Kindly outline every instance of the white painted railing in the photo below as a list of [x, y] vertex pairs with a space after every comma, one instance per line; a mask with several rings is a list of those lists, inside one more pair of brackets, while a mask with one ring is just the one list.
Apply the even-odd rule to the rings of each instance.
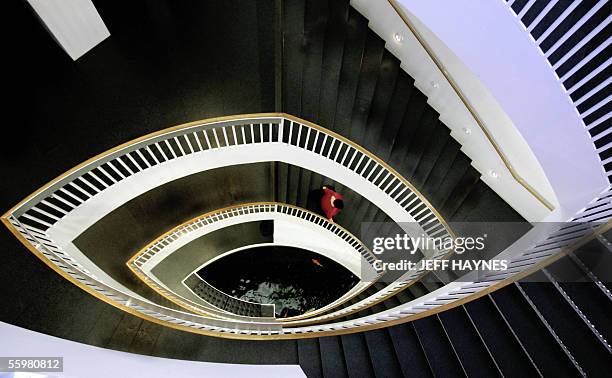
[[612, 38], [609, 34], [609, 26], [612, 21], [612, 9], [608, 0], [589, 1], [585, 0], [539, 2], [506, 0], [507, 8], [526, 32], [549, 64], [559, 83], [567, 95], [570, 102], [574, 104], [582, 122], [589, 134], [609, 179], [612, 183], [612, 168], [609, 163], [612, 162], [612, 141], [608, 138], [611, 131], [610, 123], [612, 96], [609, 91], [612, 79], [607, 72], [612, 64], [612, 59], [608, 51]]
[[[424, 271], [407, 272], [403, 281], [393, 284], [371, 297], [350, 307], [320, 317], [284, 323], [235, 319], [217, 319], [166, 308], [113, 285], [90, 271], [51, 236], [54, 227], [101, 196], [124, 183], [133, 189], [137, 179], [148, 171], [198, 154], [204, 158], [208, 152], [234, 152], [210, 155], [219, 158], [224, 156], [235, 157], [239, 147], [264, 146], [256, 151], [264, 155], [247, 155], [256, 158], [295, 162], [300, 158], [319, 159], [320, 164], [304, 165], [336, 179], [335, 175], [352, 184], [354, 190], [367, 196], [376, 205], [387, 212], [396, 223], [415, 220], [428, 237], [453, 236], [436, 212], [409, 183], [387, 165], [366, 151], [334, 133], [290, 116], [277, 115], [244, 116], [185, 125], [146, 136], [96, 157], [61, 176], [20, 203], [4, 216], [3, 220], [11, 230], [29, 249], [60, 274], [93, 295], [140, 317], [169, 326], [189, 331], [232, 338], [287, 338], [317, 336], [332, 333], [343, 333], [378, 327], [415, 318], [473, 298], [546, 263], [591, 232], [593, 222], [607, 221], [612, 213], [610, 189], [605, 192], [573, 218], [580, 221], [568, 226], [530, 232], [501, 254], [512, 261], [508, 272], [490, 272], [466, 282], [453, 282], [429, 294], [386, 311], [352, 320], [320, 325], [300, 325], [317, 320], [330, 320], [367, 306], [411, 283], [406, 278], [419, 278]], [[448, 251], [431, 251], [428, 259], [446, 257]], [[237, 164], [239, 158], [227, 164]]]
[[[427, 236], [442, 237], [450, 234], [442, 219], [426, 200], [402, 177], [384, 162], [362, 148], [334, 133], [306, 121], [282, 114], [274, 115], [264, 115], [230, 117], [226, 120], [202, 121], [165, 130], [132, 141], [93, 158], [61, 176], [32, 195], [11, 210], [11, 214], [27, 225], [44, 232], [76, 210], [86, 206], [100, 195], [122, 185], [126, 180], [173, 161], [218, 150], [237, 151], [238, 147], [259, 146], [258, 151], [272, 151], [275, 155], [271, 160], [294, 162], [290, 156], [302, 153], [302, 157], [316, 157], [319, 161], [303, 163], [304, 167], [328, 171], [322, 174], [350, 172], [351, 177], [344, 180], [365, 185], [353, 189], [363, 195], [376, 194], [368, 197], [390, 213], [390, 217], [399, 222], [417, 221]], [[240, 164], [228, 156], [227, 163], [221, 162], [216, 166]], [[262, 161], [255, 153], [250, 160]], [[159, 177], [157, 184], [163, 183], [164, 177]], [[137, 180], [131, 180], [130, 185], [138, 184]]]
[[[324, 312], [350, 299], [365, 289], [380, 278], [384, 271], [377, 271], [375, 263], [378, 259], [360, 240], [338, 224], [330, 222], [322, 216], [296, 206], [281, 203], [269, 202], [259, 202], [233, 206], [210, 212], [179, 225], [150, 243], [132, 257], [127, 263], [128, 267], [142, 280], [154, 290], [163, 296], [182, 307], [204, 315], [211, 315], [210, 308], [199, 305], [175, 293], [156, 277], [151, 272], [154, 267], [179, 248], [194, 239], [228, 225], [261, 219], [265, 219], [277, 215], [284, 215], [284, 219], [296, 218], [307, 222], [323, 231], [319, 236], [329, 241], [331, 246], [339, 246], [329, 240], [330, 236], [335, 236], [345, 244], [345, 248], [338, 248], [337, 253], [342, 255], [352, 251], [357, 257], [351, 257], [353, 267], [361, 271], [359, 275], [361, 281], [354, 288], [337, 300], [319, 309], [308, 313], [308, 317]], [[336, 256], [328, 256], [345, 266], [348, 256]], [[212, 314], [228, 319], [234, 318], [228, 314], [217, 314], [213, 310]], [[218, 309], [243, 316], [249, 315], [230, 311], [226, 308]], [[306, 316], [291, 317], [291, 319], [302, 318]], [[269, 313], [266, 309], [262, 309], [262, 313]], [[211, 306], [218, 307], [213, 302]], [[177, 277], [178, 281], [184, 277]], [[264, 307], [274, 305], [260, 305]]]
[[233, 297], [214, 287], [195, 273], [193, 273], [182, 281], [183, 285], [195, 295], [199, 297], [203, 300], [220, 309], [229, 313], [245, 316], [261, 318], [275, 318], [275, 304], [264, 304], [248, 301]]
[[[300, 321], [287, 324], [264, 322], [247, 322], [232, 320], [212, 319], [166, 308], [153, 303], [129, 296], [84, 274], [73, 267], [69, 258], [65, 258], [58, 248], [38, 239], [44, 235], [28, 231], [15, 217], [8, 217], [7, 221], [13, 226], [19, 238], [30, 245], [37, 255], [42, 255], [44, 259], [64, 276], [93, 294], [115, 305], [144, 318], [177, 328], [194, 332], [234, 338], [276, 338], [315, 337], [327, 334], [335, 334], [374, 328], [418, 318], [422, 316], [449, 308], [454, 304], [476, 298], [491, 291], [498, 286], [523, 276], [569, 252], [586, 237], [594, 231], [602, 232], [610, 228], [609, 220], [612, 215], [612, 189], [607, 189], [572, 219], [582, 221], [565, 224], [555, 224], [545, 231], [534, 229], [495, 258], [507, 258], [511, 261], [509, 270], [504, 272], [470, 273], [472, 280], [464, 278], [460, 281], [456, 281], [424, 296], [386, 311], [348, 321], [327, 324], [289, 327], [292, 324], [300, 324]], [[320, 318], [301, 321], [303, 323], [326, 318]], [[594, 208], [599, 209], [596, 215], [591, 212]], [[339, 314], [344, 316], [346, 308]]]
[[[76, 267], [95, 278], [100, 278], [118, 290], [129, 291], [101, 270], [73, 245], [73, 240], [102, 217], [129, 200], [159, 185], [193, 173], [224, 166], [262, 161], [281, 161], [312, 170], [344, 184], [368, 199], [398, 224], [416, 226], [406, 231], [433, 237], [445, 238], [453, 234], [436, 211], [411, 184], [385, 163], [367, 151], [335, 133], [303, 120], [284, 114], [267, 114], [227, 117], [183, 125], [154, 133], [117, 147], [80, 165], [49, 183], [8, 212], [31, 231], [37, 232], [60, 247], [64, 254], [73, 259]], [[409, 273], [390, 290], [395, 291], [402, 285], [423, 273], [418, 270]], [[441, 258], [447, 255], [448, 251], [423, 251], [427, 258]]]
[[342, 239], [358, 252], [369, 265], [373, 266], [375, 261], [377, 260], [375, 256], [360, 240], [338, 224], [330, 222], [326, 219], [310, 211], [291, 205], [280, 203], [266, 202], [233, 206], [211, 212], [185, 223], [159, 238], [145, 248], [131, 259], [128, 264], [135, 269], [140, 269], [153, 257], [182, 236], [194, 231], [226, 219], [245, 216], [250, 214], [279, 213], [306, 220], [320, 227], [322, 227]]

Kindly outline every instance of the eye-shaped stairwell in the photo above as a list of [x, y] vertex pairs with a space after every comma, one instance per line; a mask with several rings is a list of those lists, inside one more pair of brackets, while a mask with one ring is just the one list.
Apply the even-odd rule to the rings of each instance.
[[[267, 341], [229, 340], [182, 332], [105, 306], [97, 317], [83, 308], [83, 315], [71, 315], [75, 324], [87, 323], [89, 332], [71, 333], [73, 339], [115, 349], [169, 357], [225, 362], [276, 363], [299, 363], [309, 377], [475, 376], [551, 376], [602, 375], [602, 362], [610, 361], [609, 331], [605, 316], [611, 297], [603, 261], [610, 262], [606, 235], [578, 248], [574, 243], [589, 235], [588, 228], [579, 223], [557, 233], [573, 235], [568, 241], [560, 237], [545, 245], [545, 241], [515, 258], [514, 272], [520, 273], [524, 264], [534, 264], [569, 247], [575, 251], [547, 268], [540, 282], [512, 283], [471, 302], [401, 324], [359, 332], [301, 339]], [[367, 26], [367, 21], [344, 1], [288, 2], [283, 3], [283, 110], [330, 129], [366, 147], [398, 171], [427, 198], [446, 220], [486, 221], [522, 219], [485, 184], [434, 111], [395, 58], [384, 49], [384, 44]], [[309, 208], [309, 192], [328, 182], [339, 190], [349, 194], [348, 206], [337, 222], [358, 236], [361, 222], [378, 221], [387, 222], [393, 219], [365, 196], [352, 193], [350, 188], [310, 169], [284, 161], [264, 163], [252, 173], [254, 163], [216, 169], [216, 179], [232, 176], [209, 204], [210, 211], [243, 199], [279, 202]], [[51, 219], [39, 210], [30, 213], [29, 230], [13, 218], [8, 220], [29, 239], [50, 245], [37, 219], [48, 223], [82, 201], [120, 180], [162, 162], [164, 152], [168, 160], [198, 152], [198, 142], [213, 148], [229, 145], [228, 141], [261, 141], [280, 135], [264, 122], [245, 128], [225, 129], [219, 133], [181, 136], [162, 144], [159, 151], [146, 145], [115, 161], [117, 172], [107, 165], [84, 176], [60, 198], [72, 205], [59, 203], [56, 197], [37, 208], [51, 215]], [[377, 314], [392, 311], [408, 303], [445, 287], [436, 280], [421, 279], [392, 295], [334, 319], [321, 320], [320, 324], [350, 322], [364, 317], [376, 323]], [[597, 198], [575, 221], [600, 221], [609, 219], [610, 191]], [[480, 286], [487, 287], [504, 280], [493, 273], [493, 282], [464, 282], [443, 295], [428, 298], [434, 301], [456, 300], [458, 292], [474, 293]], [[303, 146], [324, 144], [322, 134], [295, 128], [309, 134], [281, 140]], [[384, 289], [388, 285], [378, 282], [337, 309], [353, 305]], [[79, 289], [67, 288], [65, 294], [98, 309], [99, 304]], [[181, 309], [142, 287], [139, 294], [169, 308]], [[563, 280], [568, 266], [588, 280], [570, 284]], [[250, 187], [244, 183], [263, 172], [267, 183]], [[361, 155], [348, 155], [345, 164], [359, 169]], [[35, 323], [41, 312], [36, 310], [20, 324]], [[395, 186], [384, 175], [379, 185], [390, 190]], [[199, 182], [203, 188], [216, 181], [213, 175]], [[184, 214], [176, 214], [173, 226], [189, 218]], [[170, 227], [158, 225], [158, 230], [147, 241]], [[181, 201], [193, 193], [184, 193], [172, 200]], [[138, 205], [147, 202], [139, 196], [131, 200]], [[155, 214], [161, 214], [165, 207], [159, 206]], [[248, 138], [239, 136], [244, 129]], [[51, 273], [40, 271], [42, 277]]]

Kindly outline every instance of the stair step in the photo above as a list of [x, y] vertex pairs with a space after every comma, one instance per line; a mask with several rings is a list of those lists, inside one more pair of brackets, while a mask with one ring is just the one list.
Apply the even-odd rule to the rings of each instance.
[[368, 331], [364, 333], [369, 353], [371, 363], [376, 377], [384, 378], [399, 377], [403, 376], [399, 362], [396, 355], [392, 340], [386, 329], [378, 329], [376, 330]]
[[298, 360], [301, 367], [308, 377], [319, 378], [323, 377], [322, 369], [321, 354], [319, 344], [319, 339], [315, 338], [310, 338], [306, 339], [301, 339], [297, 341], [298, 351]]
[[302, 118], [314, 122], [318, 124], [321, 87], [322, 83], [322, 71], [324, 44], [329, 10], [327, 0], [312, 0], [305, 3], [304, 38], [302, 48], [304, 55], [303, 74], [301, 103], [301, 112], [298, 116]]
[[398, 76], [385, 119], [376, 146], [373, 150], [380, 158], [386, 161], [389, 159], [394, 141], [399, 132], [401, 126], [406, 112], [407, 106], [413, 93], [418, 91], [414, 86], [414, 80], [402, 70], [398, 74]]
[[428, 377], [433, 376], [432, 372], [424, 352], [419, 341], [415, 330], [411, 322], [390, 327], [388, 329], [400, 367], [404, 376], [407, 377], [411, 376]]
[[369, 32], [367, 35], [364, 53], [361, 59], [361, 70], [360, 74], [352, 112], [350, 130], [349, 135], [351, 140], [358, 144], [363, 145], [371, 106], [377, 83], [384, 51], [385, 42], [375, 33]]
[[537, 375], [538, 372], [524, 349], [489, 297], [482, 297], [481, 299], [467, 303], [465, 307], [468, 313], [478, 328], [483, 339], [491, 354], [504, 375], [519, 375], [530, 376]]
[[287, 191], [288, 177], [289, 171], [288, 164], [280, 162], [275, 162], [276, 170], [275, 174], [276, 178], [276, 183], [275, 187], [276, 191], [276, 201], [283, 203], [287, 203]]
[[343, 53], [342, 66], [338, 88], [338, 95], [334, 125], [334, 130], [345, 137], [349, 137], [352, 117], [352, 111], [356, 96], [361, 68], [361, 61], [364, 54], [368, 32], [367, 20], [353, 8], [350, 7], [347, 32]]
[[297, 205], [298, 193], [300, 185], [299, 181], [301, 168], [293, 165], [288, 165], [288, 174], [287, 178], [288, 178], [286, 199], [286, 203], [293, 205]]
[[347, 22], [349, 11], [349, 5], [348, 1], [328, 1], [328, 19], [325, 36], [322, 59], [321, 80], [319, 115], [319, 124], [324, 127], [333, 130], [334, 128], [336, 109], [344, 49], [345, 40], [348, 27]]
[[341, 336], [343, 350], [344, 352], [344, 356], [349, 377], [374, 377], [374, 372], [370, 360], [370, 356], [366, 341], [363, 333], [354, 333]]
[[[545, 282], [527, 282], [519, 285], [544, 317], [578, 362], [587, 375], [597, 375], [601, 368], [602, 361], [612, 361], [610, 355], [601, 342], [596, 337], [571, 306], [566, 301], [552, 284]], [[571, 328], [567, 326], [571, 324]]]
[[421, 158], [426, 147], [433, 135], [435, 128], [439, 121], [438, 120], [439, 114], [434, 109], [427, 105], [417, 122], [416, 129], [410, 141], [406, 141], [405, 143], [409, 144], [406, 153], [402, 159], [403, 161], [401, 168], [404, 173], [404, 176], [411, 180], [412, 180]]
[[440, 322], [437, 316], [433, 315], [412, 322], [431, 368], [435, 376], [450, 376], [454, 377], [465, 376], [464, 371]]
[[429, 292], [423, 283], [419, 281], [417, 281], [408, 287], [407, 289], [411, 296], [415, 298], [418, 298], [429, 293]]
[[306, 169], [301, 169], [300, 171], [299, 180], [298, 193], [296, 194], [297, 206], [304, 208], [307, 208], [308, 204], [308, 199], [310, 192], [311, 171]]
[[610, 324], [609, 314], [612, 314], [612, 300], [589, 278], [583, 272], [570, 258], [566, 257], [557, 261], [546, 269], [554, 278], [558, 283], [561, 288], [569, 297], [592, 324], [599, 333], [608, 341], [612, 340], [612, 327]]
[[415, 88], [411, 95], [405, 111], [401, 126], [400, 126], [397, 134], [393, 140], [392, 148], [387, 161], [405, 177], [410, 177], [410, 172], [403, 167], [404, 160], [411, 142], [415, 139], [415, 135], [421, 116], [428, 108], [426, 96]]
[[328, 336], [319, 338], [323, 377], [327, 378], [348, 377], [347, 367], [344, 355], [341, 339], [337, 336]]
[[397, 79], [401, 70], [400, 66], [401, 62], [388, 51], [384, 50], [379, 72], [376, 87], [370, 107], [370, 111], [367, 121], [367, 137], [363, 141], [363, 146], [378, 155], [377, 147], [378, 142], [384, 129], [384, 125], [393, 99], [394, 91], [397, 86]]
[[600, 241], [594, 240], [579, 248], [573, 255], [585, 266], [583, 268], [588, 269], [608, 290], [612, 291], [612, 274], [609, 268], [612, 264], [612, 253], [602, 246]]
[[411, 301], [416, 298], [415, 297], [415, 296], [411, 294], [409, 290], [405, 289], [396, 294], [395, 296], [400, 303], [406, 303]]
[[462, 306], [445, 311], [439, 314], [439, 318], [460, 360], [465, 371], [468, 376], [497, 376], [501, 374], [491, 356], [479, 334], [464, 308]]
[[[468, 212], [472, 210], [474, 206], [470, 200], [473, 198], [478, 198], [478, 192], [470, 197], [471, 192], [474, 188], [479, 189], [484, 188], [479, 180], [480, 176], [480, 173], [470, 166], [464, 175], [445, 202], [441, 210], [448, 219], [455, 220], [454, 216], [460, 209], [464, 212]], [[464, 213], [460, 212], [460, 216]]]
[[545, 376], [563, 376], [573, 371], [579, 373], [561, 346], [550, 332], [546, 328], [546, 326], [532, 309], [515, 285], [510, 285], [503, 289], [493, 292], [491, 296], [521, 342], [526, 349], [541, 373]]
[[426, 181], [437, 162], [446, 151], [444, 149], [449, 138], [451, 138], [449, 129], [442, 122], [438, 121], [433, 131], [433, 134], [430, 139], [429, 142], [420, 158], [419, 163], [411, 180], [412, 184], [416, 186], [418, 189], [422, 189]]
[[301, 114], [302, 92], [302, 77], [304, 61], [304, 54], [302, 47], [304, 40], [304, 28], [305, 2], [298, 0], [287, 0], [284, 5], [283, 10], [283, 18], [282, 22], [283, 28], [283, 65], [282, 69], [283, 81], [283, 92], [282, 99], [284, 111], [290, 114]]
[[442, 151], [436, 161], [422, 187], [421, 192], [428, 198], [433, 198], [435, 193], [443, 182], [455, 158], [460, 152], [460, 145], [452, 137], [448, 137]]
[[466, 173], [470, 169], [471, 160], [462, 153], [458, 153], [450, 166], [447, 173], [439, 186], [430, 199], [430, 202], [441, 212], [443, 217], [447, 219], [447, 214], [443, 212], [443, 206], [454, 190], [460, 183]]

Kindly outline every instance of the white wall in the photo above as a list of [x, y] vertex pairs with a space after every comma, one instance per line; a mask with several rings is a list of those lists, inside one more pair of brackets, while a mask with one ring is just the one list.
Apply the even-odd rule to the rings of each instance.
[[76, 60], [105, 39], [110, 36], [110, 34], [94, 5], [90, 0], [27, 0], [53, 37], [72, 59]]
[[[561, 206], [590, 200], [602, 189], [607, 186], [607, 180], [587, 132], [580, 121], [578, 114], [544, 57], [501, 0], [448, 1], [436, 0], [423, 1], [417, 0], [399, 0], [403, 7], [417, 18], [451, 50], [480, 81], [506, 113], [537, 159], [548, 179]], [[454, 76], [462, 88], [470, 86], [465, 77]]]
[[183, 377], [278, 377], [306, 377], [299, 365], [263, 365], [229, 364], [189, 361], [154, 357], [122, 352], [87, 345], [50, 336], [0, 322], [0, 356], [7, 357], [39, 356], [44, 357], [63, 357], [64, 373], [45, 373], [51, 376], [103, 378], [112, 377], [146, 377], [150, 378]]

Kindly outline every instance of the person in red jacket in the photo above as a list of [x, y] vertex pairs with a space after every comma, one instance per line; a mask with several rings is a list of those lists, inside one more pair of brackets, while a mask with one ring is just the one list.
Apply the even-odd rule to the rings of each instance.
[[344, 205], [343, 196], [336, 192], [334, 187], [326, 185], [322, 187], [323, 193], [321, 200], [321, 207], [326, 216], [329, 221], [333, 222], [333, 217], [337, 215], [343, 209]]

